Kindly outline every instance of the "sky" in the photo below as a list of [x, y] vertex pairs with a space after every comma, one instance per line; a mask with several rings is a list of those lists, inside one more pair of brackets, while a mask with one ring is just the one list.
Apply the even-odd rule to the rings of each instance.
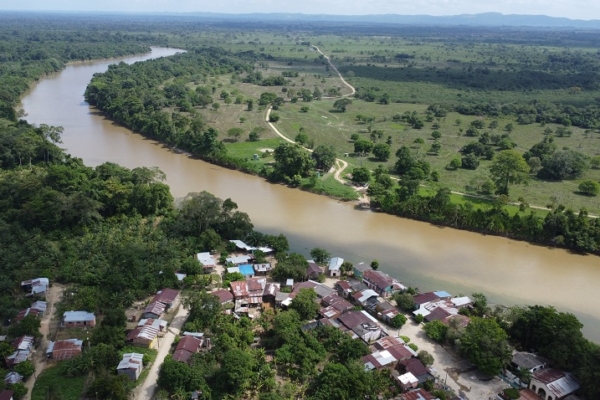
[[487, 12], [498, 12], [506, 14], [522, 14], [545, 15], [575, 19], [600, 19], [600, 2], [593, 0], [242, 0], [221, 0], [217, 1], [201, 0], [103, 0], [99, 1], [81, 0], [0, 0], [0, 10], [55, 11], [156, 12], [196, 12], [241, 13], [273, 12], [315, 14], [360, 15], [371, 14], [395, 14], [412, 15], [416, 14], [443, 15], [471, 14]]

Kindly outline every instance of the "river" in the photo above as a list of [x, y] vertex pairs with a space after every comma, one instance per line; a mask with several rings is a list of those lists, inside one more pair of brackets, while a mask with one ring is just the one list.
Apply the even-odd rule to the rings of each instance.
[[575, 313], [585, 325], [584, 334], [593, 341], [600, 342], [600, 309], [597, 305], [597, 288], [600, 281], [600, 257], [584, 256], [517, 241], [447, 228], [373, 212], [355, 210], [353, 206], [321, 196], [268, 183], [260, 178], [222, 168], [179, 154], [160, 144], [142, 137], [105, 119], [84, 101], [83, 93], [93, 74], [105, 71], [109, 64], [121, 61], [129, 63], [174, 54], [176, 49], [155, 48], [151, 54], [108, 60], [70, 64], [61, 72], [43, 78], [22, 97], [22, 106], [30, 123], [64, 126], [62, 146], [72, 155], [83, 159], [86, 164], [93, 166], [109, 161], [129, 167], [156, 166], [164, 171], [174, 197], [181, 197], [190, 192], [208, 191], [223, 199], [230, 197], [250, 216], [257, 229], [272, 234], [282, 233], [289, 238], [291, 249], [306, 255], [313, 246], [326, 248], [335, 256], [340, 256], [354, 263], [378, 259], [381, 269], [410, 285], [425, 290], [447, 290], [454, 294], [484, 292], [491, 302], [506, 304], [533, 304], [554, 305], [558, 310]]

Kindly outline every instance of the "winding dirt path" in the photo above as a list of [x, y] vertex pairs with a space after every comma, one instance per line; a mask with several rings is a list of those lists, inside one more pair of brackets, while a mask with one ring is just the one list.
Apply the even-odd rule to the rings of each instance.
[[346, 81], [336, 67], [331, 61], [329, 57], [322, 52], [317, 46], [313, 45], [312, 47], [317, 50], [317, 52], [323, 56], [327, 61], [329, 65], [337, 74], [340, 79], [351, 91], [351, 93], [349, 94], [344, 95], [343, 97], [348, 97], [353, 95], [356, 93], [356, 89]]

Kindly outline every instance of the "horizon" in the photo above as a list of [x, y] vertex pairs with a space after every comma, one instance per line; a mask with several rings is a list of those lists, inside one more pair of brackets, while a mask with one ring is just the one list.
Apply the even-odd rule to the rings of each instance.
[[101, 10], [96, 3], [71, 0], [56, 0], [50, 3], [44, 0], [29, 0], [19, 3], [0, 0], [0, 11], [22, 12], [83, 13], [127, 13], [142, 14], [165, 13], [174, 14], [207, 13], [237, 15], [252, 14], [302, 14], [308, 16], [324, 16], [357, 17], [387, 15], [447, 17], [493, 13], [497, 13], [507, 16], [516, 15], [521, 16], [563, 18], [586, 21], [600, 19], [600, 4], [579, 0], [499, 0], [494, 2], [477, 0], [428, 0], [425, 5], [405, 0], [331, 0], [325, 3], [315, 0], [307, 0], [301, 3], [284, 0], [223, 0], [217, 3], [203, 4], [193, 0], [105, 0]]

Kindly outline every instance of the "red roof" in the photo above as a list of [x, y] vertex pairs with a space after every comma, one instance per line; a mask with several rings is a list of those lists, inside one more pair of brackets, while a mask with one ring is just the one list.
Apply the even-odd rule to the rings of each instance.
[[174, 289], [170, 289], [168, 288], [157, 292], [157, 293], [153, 299], [153, 301], [158, 302], [165, 304], [172, 304], [175, 300], [178, 295], [179, 295], [179, 291]]
[[375, 347], [381, 350], [383, 350], [399, 345], [403, 345], [404, 343], [401, 339], [391, 336], [387, 336], [380, 339], [375, 342]]
[[397, 345], [386, 349], [391, 353], [397, 360], [402, 360], [409, 359], [413, 357], [413, 355], [402, 343], [401, 345]]
[[433, 310], [426, 317], [425, 315], [425, 320], [430, 322], [436, 320], [443, 322], [448, 318], [448, 317], [452, 315], [442, 307], [438, 307]]
[[185, 350], [194, 353], [198, 351], [203, 341], [192, 336], [184, 336], [179, 342], [176, 348], [176, 350]]
[[544, 368], [539, 370], [534, 373], [534, 378], [539, 381], [545, 384], [548, 384], [553, 382], [564, 377], [565, 376], [564, 372], [556, 369], [550, 368]]
[[401, 361], [401, 364], [405, 366], [406, 371], [411, 373], [416, 377], [423, 376], [421, 375], [429, 374], [429, 372], [419, 359], [415, 358], [411, 358], [408, 360]]
[[176, 350], [173, 355], [173, 360], [180, 362], [182, 362], [187, 363], [188, 361], [194, 353], [182, 349], [180, 350]]
[[440, 298], [433, 292], [427, 292], [429, 293], [425, 293], [419, 294], [414, 296], [414, 303], [418, 305], [427, 303], [433, 301], [440, 300]]
[[390, 286], [394, 283], [394, 279], [385, 273], [380, 271], [368, 270], [362, 274], [363, 278], [367, 280], [373, 284], [381, 290], [385, 290], [386, 288]]
[[1, 391], [0, 392], [0, 400], [11, 400], [13, 397], [13, 391], [7, 390], [3, 390]]
[[225, 303], [233, 300], [234, 296], [233, 295], [229, 290], [222, 289], [212, 292], [211, 293], [211, 294], [218, 297], [220, 302], [221, 303]]
[[350, 284], [346, 281], [339, 281], [335, 284], [345, 291], [350, 290], [351, 290], [351, 288]]
[[405, 400], [434, 400], [435, 398], [433, 395], [420, 388], [413, 391], [402, 394], [400, 397]]
[[359, 325], [364, 323], [373, 324], [373, 321], [367, 316], [360, 311], [348, 311], [340, 316], [338, 319], [346, 326], [350, 329], [352, 329]]
[[247, 282], [245, 281], [233, 281], [235, 282], [230, 282], [230, 286], [233, 292], [235, 298], [243, 298], [248, 297], [249, 293], [248, 294], [248, 289]]

